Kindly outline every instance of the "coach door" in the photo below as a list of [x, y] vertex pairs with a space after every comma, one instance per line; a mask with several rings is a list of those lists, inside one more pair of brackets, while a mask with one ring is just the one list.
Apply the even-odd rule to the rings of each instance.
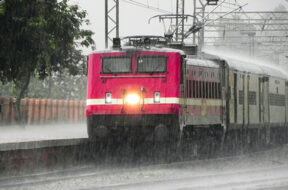
[[237, 92], [238, 88], [237, 87], [237, 73], [235, 73], [232, 71], [230, 71], [229, 79], [230, 93], [230, 124], [234, 123], [232, 124], [236, 125], [237, 123], [237, 108], [238, 110]]
[[187, 88], [186, 90], [187, 85], [186, 82], [187, 84], [186, 65], [186, 60], [184, 56], [181, 56], [181, 60], [180, 81], [180, 105], [181, 113], [179, 119], [180, 121], [181, 131], [184, 126], [185, 126], [186, 122], [187, 112], [187, 102], [186, 104], [187, 98]]
[[264, 91], [263, 78], [259, 77], [258, 79], [259, 83], [258, 81], [259, 89], [259, 98], [258, 96], [259, 102], [259, 123], [263, 123], [264, 121], [264, 113], [263, 115], [264, 109], [264, 97], [263, 99]]
[[245, 94], [246, 89], [245, 91], [246, 88], [245, 77], [246, 79], [245, 74], [242, 74], [241, 81], [242, 79], [242, 91], [240, 91], [239, 95], [240, 103], [238, 104], [242, 104], [242, 124], [244, 128], [245, 124], [246, 118], [245, 116], [246, 116], [245, 112], [246, 114], [245, 97], [246, 92]]
[[238, 108], [238, 101], [237, 101], [238, 99], [237, 94], [238, 88], [237, 84], [238, 82], [237, 77], [237, 73], [234, 73], [234, 82], [233, 80], [234, 84], [233, 92], [234, 98], [234, 123], [237, 124], [237, 120], [238, 120], [237, 116]]
[[267, 77], [263, 77], [261, 83], [261, 92], [262, 104], [261, 108], [262, 112], [261, 111], [262, 119], [262, 123], [267, 124], [270, 122], [269, 104], [269, 78]]

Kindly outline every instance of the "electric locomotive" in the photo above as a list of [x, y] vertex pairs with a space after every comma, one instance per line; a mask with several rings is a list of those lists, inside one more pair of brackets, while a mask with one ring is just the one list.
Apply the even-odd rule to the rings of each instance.
[[[135, 140], [153, 140], [160, 141], [177, 138], [179, 135], [179, 121], [181, 102], [184, 90], [183, 65], [185, 55], [183, 51], [172, 49], [151, 47], [147, 47], [147, 40], [151, 44], [151, 38], [139, 38], [137, 41], [133, 40], [134, 45], [123, 47], [117, 46], [112, 50], [99, 51], [89, 55], [88, 62], [87, 109], [86, 110], [89, 139], [98, 140], [106, 140], [110, 138], [132, 138]], [[134, 44], [140, 44], [142, 40], [146, 46], [139, 46]]]

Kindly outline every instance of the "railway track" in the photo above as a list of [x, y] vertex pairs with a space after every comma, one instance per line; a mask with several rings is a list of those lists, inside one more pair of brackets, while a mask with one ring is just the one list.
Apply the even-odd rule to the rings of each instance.
[[0, 178], [0, 189], [229, 189], [233, 188], [238, 189], [265, 189], [273, 187], [280, 189], [288, 187], [288, 145], [282, 147], [248, 154], [210, 159], [188, 161], [149, 165], [148, 163], [125, 165], [121, 164], [117, 165], [105, 165], [101, 167], [92, 164], [74, 168], [40, 173], [36, 174], [13, 177], [4, 177]]

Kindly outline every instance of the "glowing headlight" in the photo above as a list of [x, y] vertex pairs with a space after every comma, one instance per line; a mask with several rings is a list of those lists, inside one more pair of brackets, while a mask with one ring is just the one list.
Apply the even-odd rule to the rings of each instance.
[[160, 92], [154, 92], [154, 103], [160, 103]]
[[139, 95], [135, 94], [130, 94], [126, 96], [125, 101], [126, 102], [129, 104], [136, 104], [140, 102], [140, 98]]
[[112, 94], [110, 93], [105, 93], [105, 103], [108, 104], [112, 103]]

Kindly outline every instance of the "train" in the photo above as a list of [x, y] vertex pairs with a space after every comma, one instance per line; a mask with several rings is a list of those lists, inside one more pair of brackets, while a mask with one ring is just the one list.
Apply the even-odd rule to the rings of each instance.
[[101, 51], [94, 52], [88, 56], [87, 94], [86, 109], [88, 137], [92, 141], [103, 141], [114, 139], [132, 139], [137, 141], [170, 142], [178, 142], [184, 139], [191, 139], [199, 144], [204, 144], [210, 139], [221, 144], [227, 142], [234, 144], [268, 144], [275, 141], [287, 141], [288, 115], [288, 75], [276, 68], [263, 65], [259, 65], [249, 61], [204, 53], [197, 57], [197, 47], [183, 44], [168, 42], [163, 37], [147, 36], [131, 36], [126, 38], [126, 44], [121, 46], [121, 39], [114, 39], [112, 48]]

